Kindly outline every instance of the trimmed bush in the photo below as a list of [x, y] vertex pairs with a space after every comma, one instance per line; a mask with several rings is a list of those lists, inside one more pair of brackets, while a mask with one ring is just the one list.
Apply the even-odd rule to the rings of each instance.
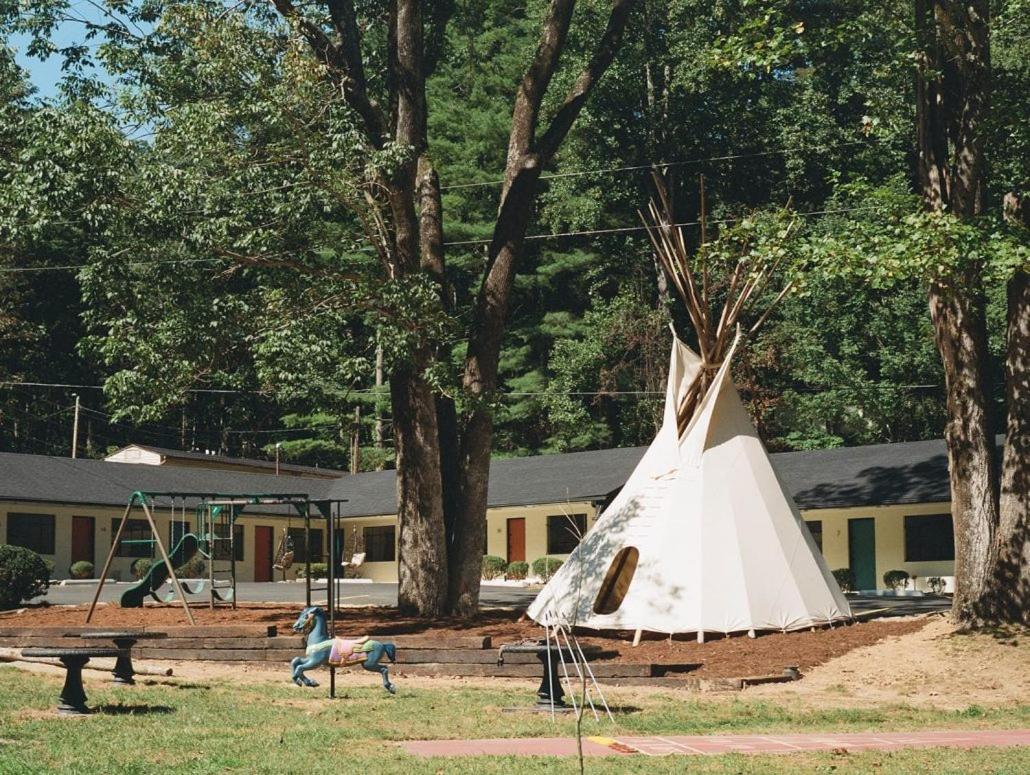
[[888, 588], [895, 591], [899, 589], [903, 589], [907, 584], [910, 577], [909, 573], [903, 570], [888, 570], [883, 576], [883, 581]]
[[[328, 563], [311, 563], [311, 578], [327, 578], [328, 574]], [[297, 572], [297, 578], [304, 578], [306, 571], [305, 565], [299, 564]]]
[[175, 570], [177, 576], [183, 578], [204, 578], [207, 570], [207, 564], [198, 551], [191, 559]]
[[554, 574], [563, 564], [563, 560], [554, 557], [546, 556], [537, 558], [533, 561], [532, 566], [533, 574], [545, 582], [549, 580]]
[[140, 580], [144, 578], [150, 570], [153, 564], [153, 560], [146, 558], [138, 558], [130, 565], [130, 571], [135, 579]]
[[42, 557], [29, 549], [11, 545], [0, 545], [0, 610], [14, 608], [24, 601], [45, 594], [49, 586], [50, 574]]
[[504, 576], [508, 564], [505, 559], [498, 556], [486, 555], [482, 561], [482, 578], [488, 580], [496, 579]]
[[850, 592], [855, 591], [856, 581], [853, 573], [850, 568], [840, 568], [831, 572], [843, 592]]
[[927, 584], [932, 594], [942, 594], [946, 586], [946, 582], [942, 577], [934, 576], [927, 578]]
[[520, 580], [525, 579], [528, 574], [529, 568], [528, 563], [521, 561], [517, 561], [508, 564], [505, 575], [507, 579]]
[[94, 564], [88, 561], [77, 561], [71, 565], [70, 570], [71, 577], [77, 579], [87, 579], [92, 578], [94, 571]]

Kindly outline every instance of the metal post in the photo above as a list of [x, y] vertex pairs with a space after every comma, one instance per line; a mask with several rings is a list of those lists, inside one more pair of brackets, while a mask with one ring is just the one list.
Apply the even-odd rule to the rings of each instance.
[[100, 576], [99, 581], [86, 617], [86, 623], [89, 623], [93, 614], [115, 553], [117, 546], [125, 527], [129, 513], [136, 498], [135, 494], [130, 498], [115, 536], [112, 537], [112, 543]]
[[195, 625], [196, 623], [181, 585], [166, 551], [158, 529], [147, 505], [145, 500], [141, 500], [141, 505], [153, 532], [154, 537], [173, 584], [181, 600], [189, 621], [191, 625]]
[[75, 401], [73, 427], [71, 449], [71, 458], [75, 459], [77, 456], [78, 434], [80, 411], [80, 396], [75, 393]]
[[205, 508], [207, 516], [207, 527], [208, 565], [209, 587], [209, 609], [214, 611], [215, 605], [214, 572], [214, 566], [216, 551], [216, 544], [214, 526], [214, 508], [209, 503]]
[[309, 503], [305, 500], [304, 509], [305, 531], [305, 574], [306, 596], [306, 607], [311, 607], [311, 571], [310, 552], [311, 548], [310, 533], [310, 510]]
[[231, 560], [232, 606], [233, 610], [237, 610], [236, 572], [235, 547], [235, 520], [237, 516], [235, 507], [230, 507], [230, 546]]

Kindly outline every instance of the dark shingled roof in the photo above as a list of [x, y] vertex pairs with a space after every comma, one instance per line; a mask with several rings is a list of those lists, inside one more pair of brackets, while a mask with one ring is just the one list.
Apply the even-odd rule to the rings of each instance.
[[[241, 493], [297, 492], [320, 498], [348, 499], [341, 512], [346, 516], [385, 515], [396, 513], [396, 485], [394, 471], [371, 472], [322, 480], [172, 466], [153, 466], [8, 453], [0, 453], [0, 499], [104, 505], [123, 505], [134, 490]], [[949, 501], [946, 445], [940, 440], [773, 454], [774, 467], [800, 507], [807, 509]], [[639, 447], [493, 460], [488, 501], [491, 507], [603, 499], [622, 486], [647, 448]]]

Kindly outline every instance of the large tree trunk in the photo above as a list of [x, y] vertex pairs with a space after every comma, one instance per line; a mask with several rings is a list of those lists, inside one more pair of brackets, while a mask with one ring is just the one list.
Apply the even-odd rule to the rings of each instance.
[[[1021, 269], [1008, 281], [1005, 377], [1006, 387], [1007, 423], [1003, 457], [999, 507], [1000, 521], [998, 533], [999, 553], [997, 561], [997, 604], [996, 617], [997, 621], [1030, 624], [1030, 272]], [[1006, 217], [1018, 228], [1026, 228], [1030, 223], [1030, 206], [1020, 197], [1008, 195], [1005, 202]]]
[[462, 437], [459, 503], [451, 548], [448, 606], [452, 612], [466, 617], [477, 610], [483, 556], [493, 419], [489, 402], [498, 386], [498, 366], [512, 288], [528, 227], [531, 222], [540, 174], [557, 152], [596, 85], [610, 65], [620, 47], [628, 18], [638, 0], [613, 0], [607, 25], [594, 51], [547, 126], [539, 132], [541, 105], [565, 45], [576, 0], [552, 0], [535, 54], [516, 92], [500, 207], [488, 255], [486, 272], [477, 297], [462, 383], [471, 406]]
[[983, 298], [969, 287], [970, 281], [949, 286], [934, 280], [929, 291], [930, 307], [937, 345], [943, 361], [947, 396], [948, 422], [945, 435], [948, 449], [955, 545], [955, 577], [954, 611], [962, 623], [975, 624], [981, 621], [992, 594], [992, 572], [996, 549], [997, 505], [995, 446], [991, 433], [989, 394], [986, 389], [985, 369], [988, 359]]
[[[964, 268], [951, 270], [930, 281], [929, 302], [936, 342], [944, 365], [949, 419], [946, 434], [956, 553], [955, 566], [956, 584], [953, 611], [962, 626], [979, 626], [984, 620], [995, 593], [992, 582], [997, 551], [998, 505], [995, 448], [992, 432], [984, 299], [979, 267], [971, 259]], [[949, 213], [957, 218], [973, 218], [982, 214], [986, 181], [982, 138], [990, 91], [990, 61], [988, 43], [988, 0], [971, 0], [962, 4], [946, 0], [916, 0], [916, 28], [919, 39], [916, 94], [919, 185], [927, 210]]]
[[444, 614], [447, 588], [446, 557], [442, 486], [435, 400], [432, 389], [414, 368], [397, 368], [391, 376], [390, 382], [395, 434], [397, 477], [399, 571], [398, 606], [402, 613], [435, 616]]

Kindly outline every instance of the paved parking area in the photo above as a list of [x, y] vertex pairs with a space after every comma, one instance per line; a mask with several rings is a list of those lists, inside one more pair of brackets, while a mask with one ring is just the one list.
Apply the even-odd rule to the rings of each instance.
[[[303, 603], [305, 599], [305, 584], [291, 581], [262, 583], [250, 582], [238, 582], [237, 587], [238, 601], [245, 602]], [[393, 606], [397, 605], [397, 583], [341, 582], [338, 602], [342, 605], [362, 605]], [[539, 588], [526, 588], [483, 585], [481, 593], [482, 604], [490, 606], [527, 606], [535, 596]], [[76, 583], [62, 586], [59, 582], [51, 586], [46, 596], [32, 601], [37, 603], [45, 600], [52, 604], [76, 605], [91, 602], [95, 589], [95, 584]], [[101, 592], [101, 602], [117, 602], [124, 590], [132, 584], [128, 582], [107, 582]], [[325, 603], [325, 592], [319, 592], [314, 594], [314, 603]]]

